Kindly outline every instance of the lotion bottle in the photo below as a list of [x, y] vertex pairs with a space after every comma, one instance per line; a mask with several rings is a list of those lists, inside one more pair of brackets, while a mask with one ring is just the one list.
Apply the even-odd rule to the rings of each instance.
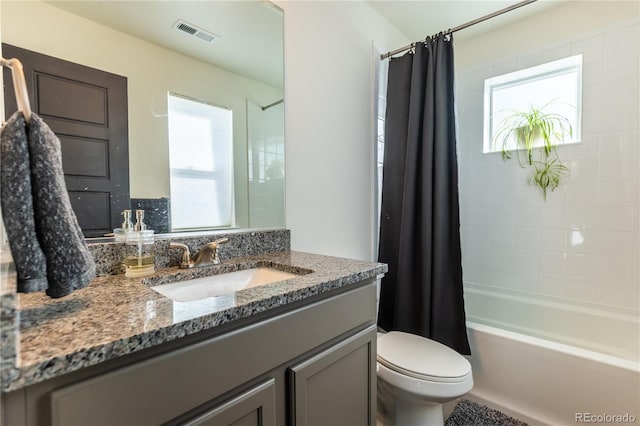
[[151, 275], [155, 272], [154, 259], [154, 230], [147, 230], [144, 221], [144, 210], [136, 210], [136, 223], [132, 230], [126, 231], [125, 252], [125, 258], [123, 262], [125, 267], [125, 276], [130, 277], [142, 277]]
[[126, 232], [134, 228], [133, 224], [131, 221], [131, 210], [123, 210], [122, 215], [123, 213], [124, 219], [121, 228], [115, 228], [114, 232], [115, 242], [126, 242]]

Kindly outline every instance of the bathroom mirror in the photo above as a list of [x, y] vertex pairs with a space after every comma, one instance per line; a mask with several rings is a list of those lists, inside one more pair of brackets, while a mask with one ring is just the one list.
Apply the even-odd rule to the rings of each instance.
[[[267, 0], [247, 1], [1, 1], [0, 8], [2, 42], [67, 61], [126, 77], [127, 81], [129, 188], [131, 200], [140, 200], [145, 209], [161, 209], [170, 204], [195, 220], [185, 219], [167, 231], [182, 232], [192, 230], [242, 228], [284, 228], [284, 153], [283, 12]], [[201, 224], [197, 219], [211, 217], [211, 204], [199, 202], [212, 190], [194, 179], [206, 174], [189, 165], [187, 155], [196, 163], [204, 156], [218, 155], [218, 148], [207, 147], [209, 153], [203, 153], [197, 145], [169, 148], [169, 99], [171, 95], [198, 105], [229, 111], [230, 135], [233, 144], [225, 166], [232, 170], [228, 185], [230, 191], [227, 221]], [[208, 170], [210, 176], [217, 176], [220, 160], [216, 158], [217, 163]], [[188, 190], [179, 197], [175, 192], [179, 186]], [[182, 174], [172, 178], [172, 170], [181, 169]]]

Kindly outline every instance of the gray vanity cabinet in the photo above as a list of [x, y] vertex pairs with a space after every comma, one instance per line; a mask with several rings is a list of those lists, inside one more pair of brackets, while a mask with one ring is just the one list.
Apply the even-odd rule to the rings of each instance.
[[343, 289], [310, 298], [222, 326], [52, 379], [3, 395], [4, 426], [79, 426], [207, 425], [346, 425], [375, 425], [375, 346], [376, 338], [375, 315], [376, 292], [375, 281], [369, 280]]
[[372, 326], [359, 333], [320, 353], [290, 368], [289, 372], [291, 419], [291, 425], [319, 425], [369, 425], [375, 418], [376, 396], [376, 378], [370, 371], [375, 371], [376, 355], [375, 339], [376, 327]]

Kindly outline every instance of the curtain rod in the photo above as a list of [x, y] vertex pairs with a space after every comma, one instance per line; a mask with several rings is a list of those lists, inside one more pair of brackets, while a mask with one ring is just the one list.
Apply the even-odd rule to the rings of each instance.
[[270, 104], [265, 106], [261, 106], [261, 108], [263, 111], [272, 107], [280, 104], [284, 102], [284, 99], [280, 99], [280, 100], [274, 102]]
[[[448, 29], [443, 35], [448, 35], [476, 24], [500, 15], [511, 11], [534, 2], [538, 0], [525, 0], [497, 11], [453, 28]], [[421, 41], [412, 43], [408, 45], [403, 47], [386, 53], [381, 55], [379, 59], [384, 60], [394, 55], [405, 51], [410, 49], [414, 47], [416, 43], [423, 41], [422, 39]]]

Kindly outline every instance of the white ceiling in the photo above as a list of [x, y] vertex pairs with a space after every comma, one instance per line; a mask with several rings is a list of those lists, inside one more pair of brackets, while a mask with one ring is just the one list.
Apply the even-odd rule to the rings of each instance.
[[[283, 15], [281, 10], [265, 0], [247, 1], [220, 0], [215, 1], [94, 1], [48, 1], [47, 3], [117, 30], [168, 48], [211, 64], [271, 85], [277, 87], [283, 87]], [[219, 36], [213, 43], [208, 43], [172, 28], [179, 18]]]
[[[399, 30], [413, 41], [422, 40], [427, 36], [439, 33], [492, 13], [517, 3], [520, 1], [468, 0], [415, 0], [411, 1], [401, 0], [366, 0], [368, 4], [381, 14]], [[568, 0], [538, 0], [538, 1], [483, 22], [455, 33], [455, 40], [462, 40], [473, 37], [483, 32], [489, 31], [501, 26], [507, 25], [529, 16], [539, 13], [549, 8], [557, 6]]]

